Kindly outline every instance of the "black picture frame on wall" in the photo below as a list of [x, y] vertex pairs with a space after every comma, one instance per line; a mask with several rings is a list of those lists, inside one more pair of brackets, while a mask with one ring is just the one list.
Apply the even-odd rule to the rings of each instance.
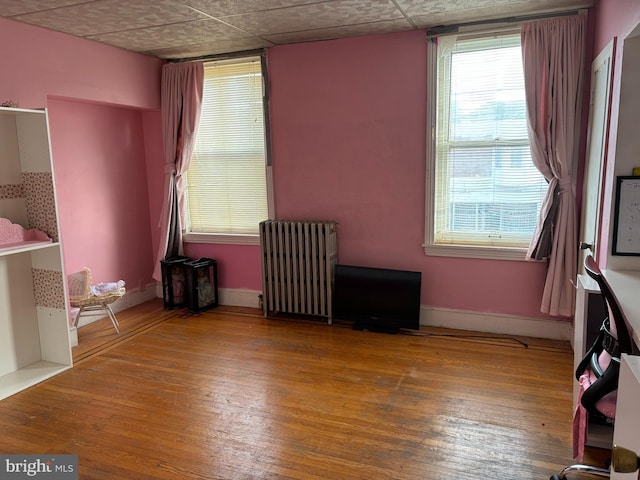
[[640, 256], [640, 176], [617, 176], [616, 189], [612, 254], [623, 256]]

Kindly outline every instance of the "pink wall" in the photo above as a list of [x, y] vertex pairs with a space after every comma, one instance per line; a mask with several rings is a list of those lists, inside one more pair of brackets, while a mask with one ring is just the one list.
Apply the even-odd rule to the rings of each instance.
[[95, 282], [123, 279], [131, 289], [150, 283], [153, 260], [150, 249], [151, 241], [146, 173], [143, 129], [141, 112], [132, 109], [49, 98], [49, 112], [52, 147], [55, 153], [54, 162], [65, 263], [68, 272], [76, 271], [85, 266], [91, 267]]
[[[474, 260], [425, 256], [421, 245], [424, 240], [426, 119], [426, 49], [422, 31], [270, 48], [268, 58], [271, 85], [271, 113], [276, 211], [277, 218], [302, 218], [329, 219], [338, 221], [339, 262], [352, 264], [416, 270], [423, 272], [422, 304], [437, 307], [538, 317], [544, 278], [544, 265], [523, 262]], [[259, 248], [250, 246], [187, 244], [184, 252], [191, 257], [211, 256], [219, 261], [221, 287], [261, 290]]]
[[155, 266], [155, 256], [158, 250], [160, 233], [159, 222], [165, 194], [164, 155], [164, 150], [163, 141], [158, 137], [162, 135], [162, 116], [160, 111], [152, 110], [154, 111], [142, 111], [142, 117], [143, 121], [146, 167], [147, 172], [146, 185], [149, 195], [149, 203], [151, 239], [152, 243], [151, 247], [154, 264]]
[[[426, 50], [423, 31], [270, 48], [268, 57], [272, 86], [271, 112], [276, 210], [278, 218], [307, 217], [339, 221], [339, 262], [423, 271], [422, 304], [436, 307], [538, 317], [545, 265], [535, 263], [427, 257], [423, 252], [425, 178]], [[116, 203], [122, 216], [110, 217], [95, 250], [111, 258], [97, 261], [99, 278], [123, 277], [134, 287], [150, 278], [158, 240], [157, 225], [164, 185], [159, 95], [161, 61], [73, 37], [0, 19], [0, 43], [14, 46], [0, 50], [0, 61], [6, 66], [0, 79], [1, 99], [17, 100], [25, 107], [50, 106], [53, 154], [57, 170], [57, 189], [62, 192], [60, 209], [67, 267], [78, 267], [91, 261], [85, 225], [94, 225], [93, 212], [85, 207], [91, 199], [100, 205]], [[258, 246], [186, 245], [186, 253], [193, 257], [208, 256], [219, 259], [221, 287], [261, 290]], [[597, 25], [596, 54], [612, 35], [626, 34], [640, 14], [640, 8], [634, 0], [616, 0], [615, 6], [603, 1], [599, 9], [602, 19]], [[114, 174], [107, 189], [95, 182], [93, 176]], [[79, 184], [93, 186], [92, 191], [73, 192]], [[133, 178], [122, 180], [125, 169]], [[122, 236], [111, 236], [115, 228]]]
[[607, 253], [610, 249], [608, 234], [614, 223], [607, 213], [611, 211], [614, 193], [614, 185], [615, 181], [613, 167], [613, 160], [615, 159], [620, 95], [620, 84], [622, 72], [622, 59], [624, 38], [640, 23], [640, 3], [636, 0], [600, 0], [596, 11], [597, 23], [595, 37], [595, 44], [594, 57], [608, 44], [611, 39], [617, 37], [617, 41], [614, 62], [614, 77], [612, 87], [612, 102], [610, 115], [609, 142], [607, 153], [607, 161], [603, 183], [603, 202], [602, 209], [604, 213], [601, 222], [601, 233], [598, 260], [601, 265], [606, 267], [607, 259]]
[[125, 280], [131, 290], [150, 281], [153, 267], [150, 205], [147, 187], [146, 165], [159, 164], [162, 171], [162, 129], [159, 121], [161, 60], [51, 31], [10, 21], [0, 18], [0, 62], [3, 66], [0, 78], [0, 101], [16, 100], [25, 108], [48, 108], [53, 156], [66, 270], [70, 272], [87, 265], [92, 268], [95, 281]]
[[608, 43], [611, 38], [618, 36], [621, 40], [630, 33], [640, 21], [640, 3], [636, 0], [599, 0], [595, 13], [597, 20], [595, 46], [596, 55]]
[[268, 58], [271, 82], [271, 112], [276, 210], [277, 218], [301, 218], [332, 219], [338, 222], [339, 263], [417, 270], [423, 273], [422, 305], [471, 311], [541, 317], [539, 310], [544, 278], [544, 265], [536, 263], [428, 257], [423, 253], [425, 202], [426, 96], [426, 49], [424, 32], [414, 32], [276, 47], [270, 49]]
[[218, 283], [223, 288], [258, 290], [262, 290], [261, 275], [261, 267], [260, 250], [258, 246], [236, 245], [230, 245], [220, 244], [216, 245], [206, 244], [185, 244], [185, 255], [194, 258], [207, 257], [217, 259], [218, 275]]
[[0, 77], [0, 102], [9, 99], [19, 101], [22, 108], [40, 108], [46, 106], [48, 96], [52, 95], [152, 109], [160, 109], [159, 93], [161, 61], [151, 57], [134, 53], [60, 33], [0, 18], [0, 63], [2, 70]]

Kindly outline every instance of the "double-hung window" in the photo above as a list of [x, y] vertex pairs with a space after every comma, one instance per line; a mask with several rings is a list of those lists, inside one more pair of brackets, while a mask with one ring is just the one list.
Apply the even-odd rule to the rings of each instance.
[[202, 111], [193, 154], [186, 178], [188, 220], [185, 235], [187, 241], [211, 243], [258, 243], [258, 225], [260, 221], [269, 218], [270, 194], [265, 129], [263, 72], [260, 57], [213, 61], [205, 64]]
[[520, 33], [471, 37], [439, 37], [438, 46], [430, 45], [432, 86], [429, 96], [429, 127], [427, 171], [427, 214], [425, 252], [429, 255], [437, 255], [491, 258], [523, 258], [534, 231], [548, 184], [532, 163], [527, 130], [526, 107], [520, 39]]

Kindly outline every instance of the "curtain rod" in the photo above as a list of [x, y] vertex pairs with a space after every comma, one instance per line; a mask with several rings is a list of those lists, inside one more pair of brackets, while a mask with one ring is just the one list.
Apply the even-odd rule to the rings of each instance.
[[167, 62], [172, 63], [177, 63], [198, 61], [207, 60], [219, 60], [232, 59], [240, 57], [255, 56], [265, 56], [265, 49], [255, 49], [253, 50], [249, 50], [219, 54], [202, 55], [202, 56], [184, 58], [172, 59], [166, 59]]
[[546, 19], [564, 16], [568, 16], [586, 14], [588, 9], [582, 9], [578, 10], [574, 10], [526, 15], [474, 21], [450, 25], [441, 25], [427, 29], [427, 37], [433, 37], [439, 35], [459, 33], [461, 29], [468, 27], [480, 26], [507, 23], [521, 23], [529, 21]]

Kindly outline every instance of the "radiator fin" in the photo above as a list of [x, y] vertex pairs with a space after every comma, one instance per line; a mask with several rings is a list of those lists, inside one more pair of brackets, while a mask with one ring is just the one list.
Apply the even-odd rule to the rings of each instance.
[[265, 316], [271, 312], [300, 314], [326, 317], [330, 325], [332, 322], [332, 299], [334, 272], [337, 256], [336, 222], [284, 221], [268, 220], [260, 223], [259, 228], [262, 261], [263, 305]]

